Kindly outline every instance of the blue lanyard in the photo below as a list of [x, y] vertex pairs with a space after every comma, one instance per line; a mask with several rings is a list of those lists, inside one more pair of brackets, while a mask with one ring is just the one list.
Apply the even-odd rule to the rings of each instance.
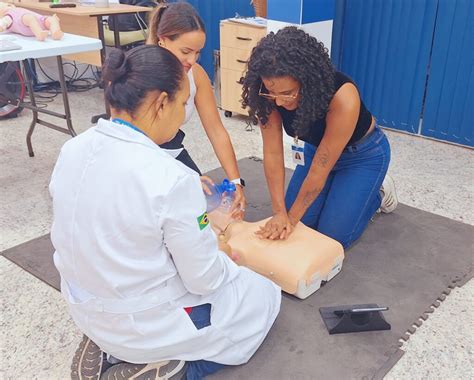
[[123, 125], [132, 129], [140, 133], [141, 133], [146, 136], [146, 134], [141, 130], [135, 126], [130, 123], [127, 122], [119, 118], [114, 118], [113, 117], [112, 122]]

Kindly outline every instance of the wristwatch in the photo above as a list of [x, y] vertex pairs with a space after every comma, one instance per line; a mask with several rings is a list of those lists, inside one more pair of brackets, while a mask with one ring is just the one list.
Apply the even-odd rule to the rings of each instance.
[[231, 182], [235, 184], [235, 185], [239, 185], [243, 187], [245, 187], [245, 183], [244, 179], [240, 178], [236, 178], [238, 179], [234, 179], [229, 182]]

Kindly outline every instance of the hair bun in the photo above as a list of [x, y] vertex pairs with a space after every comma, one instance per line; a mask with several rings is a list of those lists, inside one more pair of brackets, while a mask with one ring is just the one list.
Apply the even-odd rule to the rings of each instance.
[[112, 49], [108, 55], [105, 62], [103, 72], [103, 78], [107, 81], [116, 82], [124, 77], [127, 73], [127, 66], [126, 55], [122, 50], [118, 49]]

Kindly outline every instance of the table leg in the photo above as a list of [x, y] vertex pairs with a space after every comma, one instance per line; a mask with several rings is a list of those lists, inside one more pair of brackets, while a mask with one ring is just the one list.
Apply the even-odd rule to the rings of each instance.
[[[26, 109], [30, 109], [33, 114], [33, 118], [28, 130], [26, 138], [29, 156], [34, 158], [34, 152], [32, 146], [31, 138], [37, 124], [43, 125], [48, 128], [56, 130], [63, 133], [69, 134], [74, 137], [76, 133], [72, 125], [70, 107], [67, 94], [67, 90], [62, 63], [62, 59], [59, 55], [57, 59], [59, 74], [59, 79], [63, 98], [64, 114], [53, 111], [43, 108], [38, 108], [35, 97], [33, 85], [28, 70], [27, 59], [20, 62], [30, 101], [29, 103], [25, 103], [16, 99], [12, 100], [19, 101], [18, 105]], [[66, 120], [67, 125], [67, 129], [60, 126], [39, 118], [39, 113]]]
[[62, 62], [62, 58], [59, 54], [57, 57], [57, 62], [59, 74], [59, 77], [61, 89], [66, 119], [67, 127], [72, 137], [74, 137], [77, 135], [72, 125], [71, 114], [70, 107], [68, 99], [67, 88], [65, 81], [63, 66]]
[[[104, 65], [106, 58], [106, 49], [104, 33], [104, 26], [102, 16], [97, 16], [98, 28], [98, 36], [101, 41], [103, 46], [100, 52], [101, 56], [101, 60], [102, 66]], [[96, 124], [99, 119], [102, 118], [106, 119], [110, 118], [110, 107], [106, 100], [103, 101], [105, 101], [105, 105], [106, 113], [104, 114], [95, 115], [91, 117], [91, 122], [92, 124]], [[104, 89], [104, 93], [106, 84], [104, 83], [103, 82], [101, 87]]]
[[120, 33], [118, 29], [118, 23], [116, 18], [114, 15], [110, 15], [109, 18], [111, 18], [115, 21], [114, 24], [115, 28], [114, 29], [114, 46], [119, 49], [121, 48], [120, 41]]
[[28, 130], [26, 139], [27, 143], [28, 151], [30, 157], [34, 157], [34, 152], [32, 147], [31, 138], [37, 122], [38, 120], [38, 112], [36, 109], [36, 103], [33, 86], [28, 72], [27, 65], [27, 60], [23, 60], [21, 63], [21, 67], [23, 72], [23, 76], [27, 87], [28, 93], [32, 107], [33, 118]]
[[103, 20], [102, 16], [97, 16], [98, 30], [98, 36], [102, 43], [102, 48], [100, 51], [101, 59], [101, 61], [102, 67], [104, 63], [106, 58], [106, 49], [104, 33], [104, 27]]

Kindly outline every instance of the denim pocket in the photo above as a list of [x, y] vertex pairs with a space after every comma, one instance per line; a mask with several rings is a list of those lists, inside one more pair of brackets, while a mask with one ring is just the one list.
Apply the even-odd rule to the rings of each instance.
[[192, 311], [188, 314], [190, 319], [198, 330], [211, 325], [210, 316], [211, 308], [211, 304], [208, 303], [192, 307]]

